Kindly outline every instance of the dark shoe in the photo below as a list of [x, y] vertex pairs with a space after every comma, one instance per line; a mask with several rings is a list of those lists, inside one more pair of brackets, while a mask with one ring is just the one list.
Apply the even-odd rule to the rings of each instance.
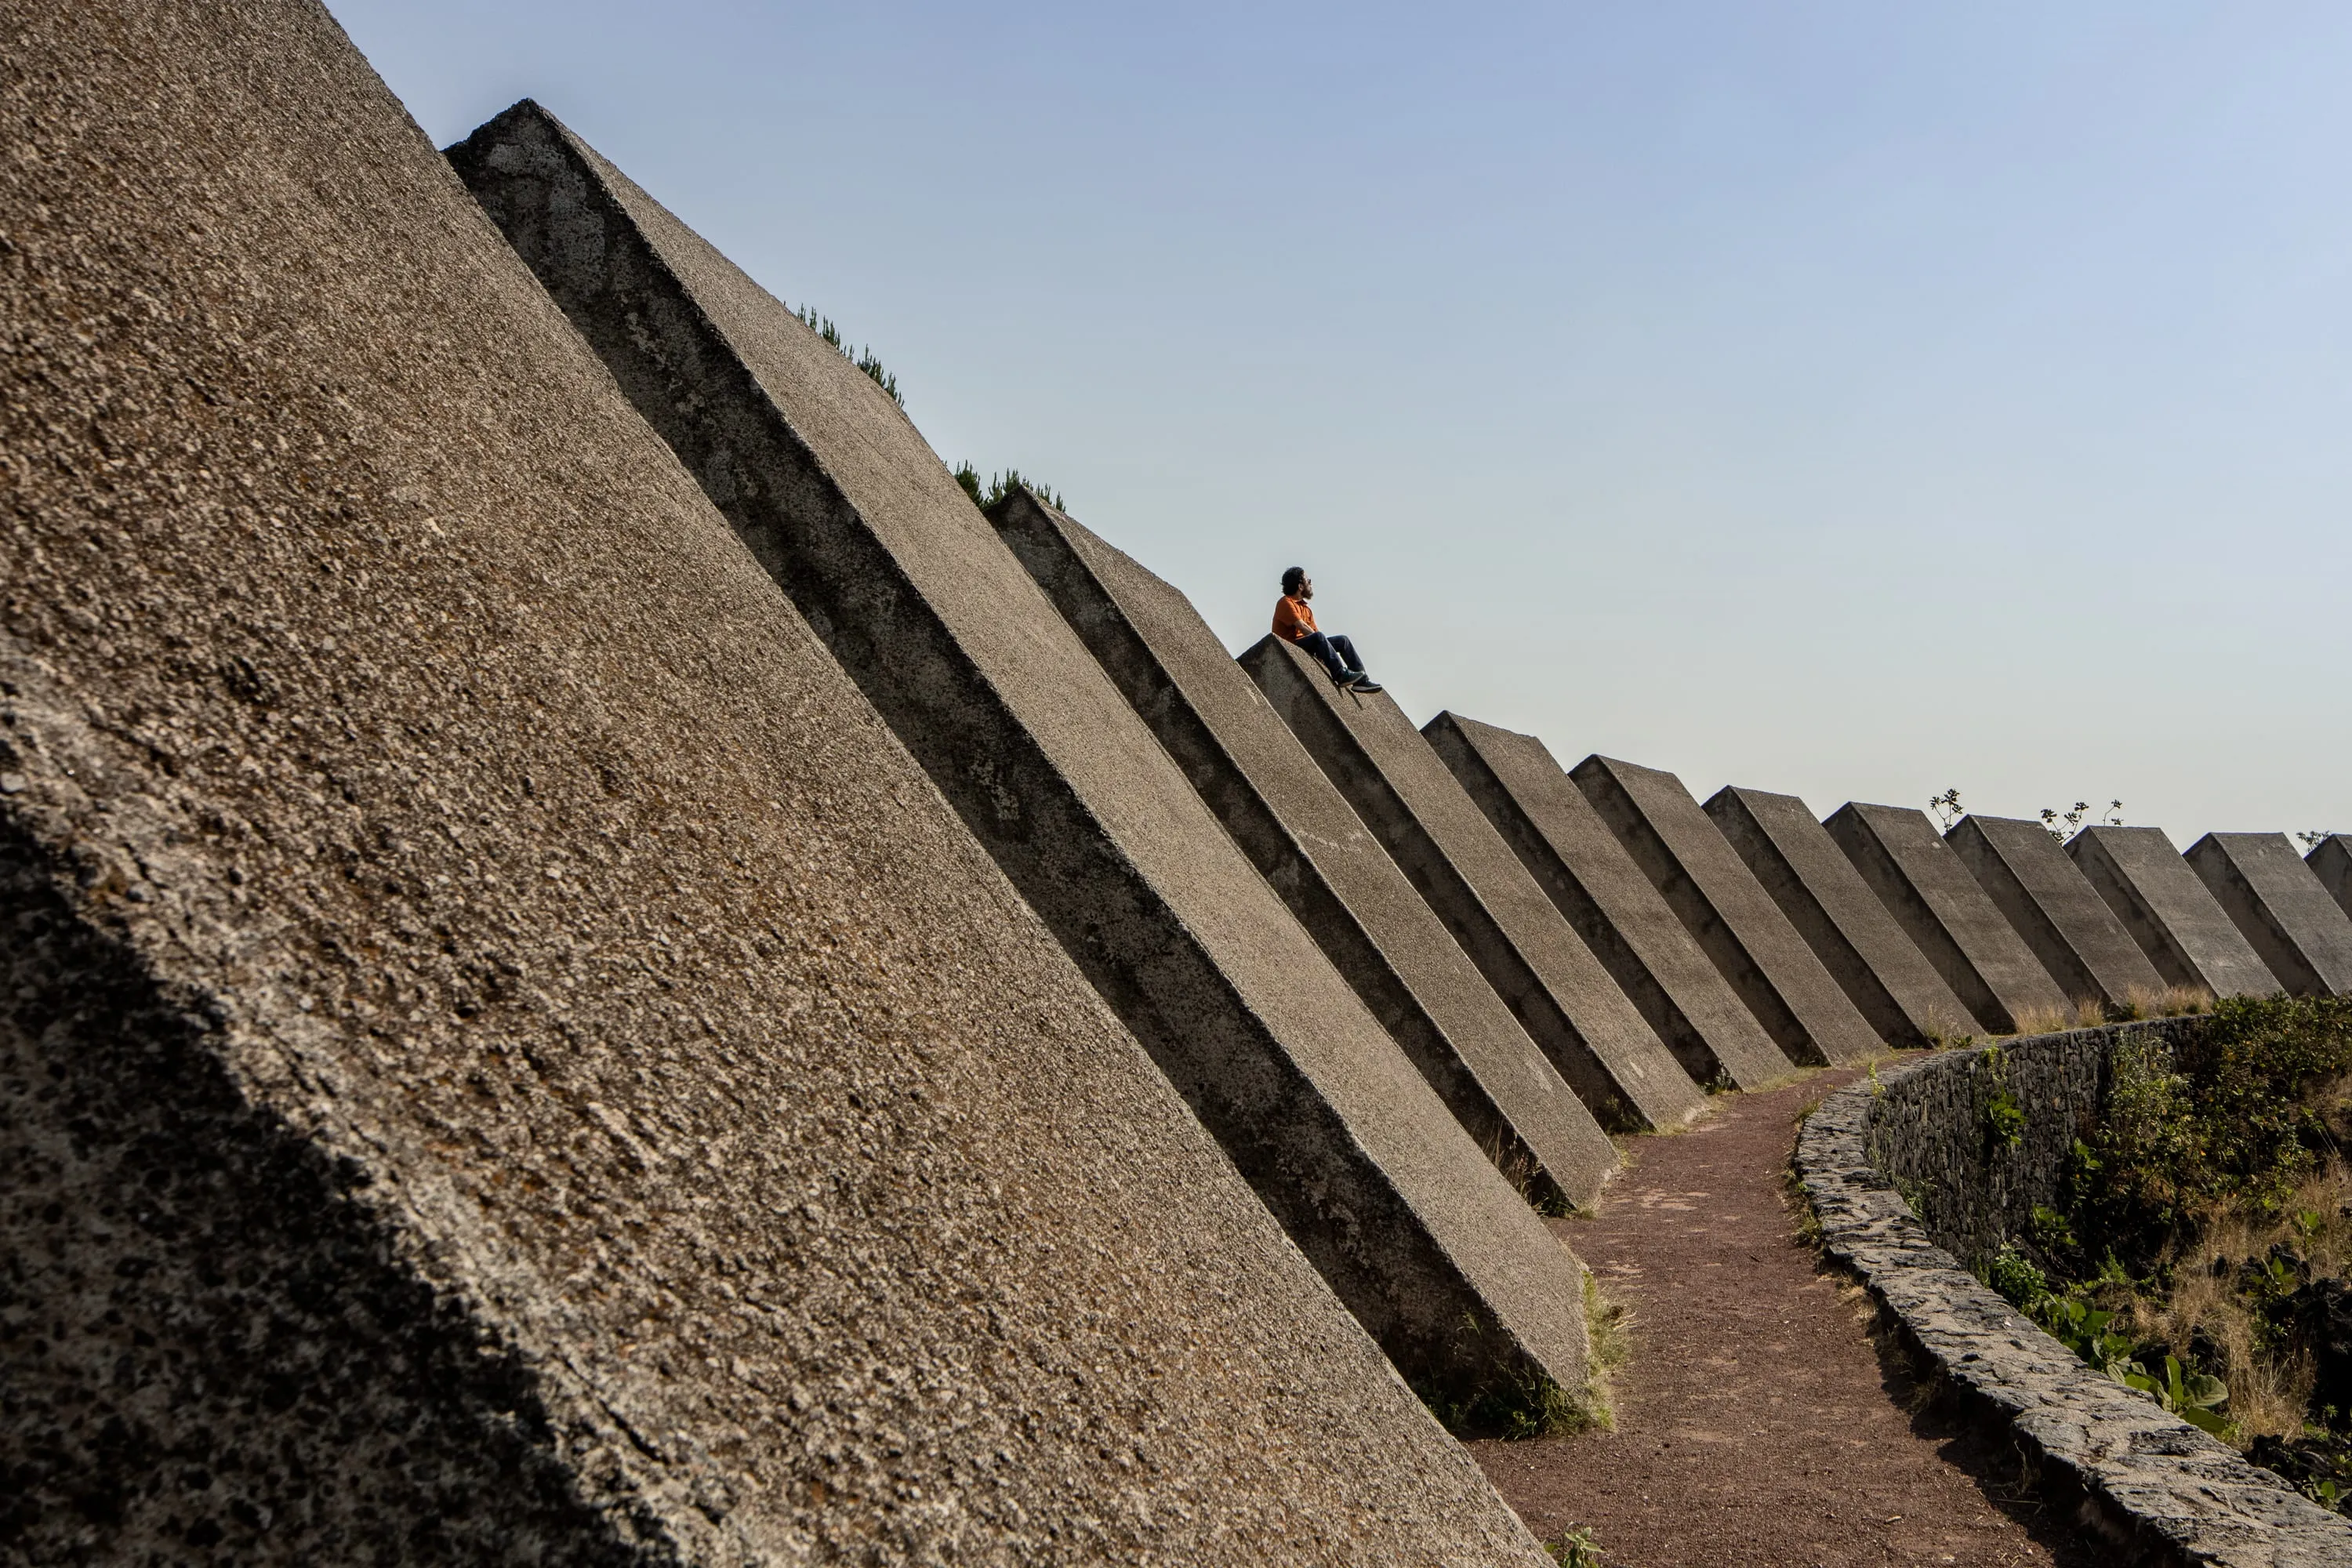
[[1384, 689], [1367, 676], [1361, 676], [1352, 683], [1350, 689], [1360, 694], [1379, 693]]
[[1366, 678], [1364, 671], [1350, 669], [1332, 677], [1334, 684], [1345, 688], [1349, 688]]

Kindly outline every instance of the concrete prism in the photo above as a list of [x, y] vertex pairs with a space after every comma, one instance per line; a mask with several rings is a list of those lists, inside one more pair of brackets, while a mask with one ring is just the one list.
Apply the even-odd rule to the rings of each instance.
[[2305, 862], [2342, 909], [2352, 915], [2352, 840], [2341, 834], [2330, 834], [2317, 844], [2305, 858]]
[[1019, 489], [990, 509], [989, 518], [1237, 842], [1480, 1146], [1511, 1179], [1549, 1184], [1572, 1204], [1590, 1205], [1617, 1159], [1606, 1134], [1181, 593], [1056, 509]]
[[1917, 1047], [1982, 1027], [1798, 797], [1727, 785], [1703, 806], [1779, 907], [1884, 1041], [1897, 1047]]
[[1830, 837], [1955, 993], [1984, 1026], [1998, 1033], [2016, 1032], [2024, 1021], [2055, 1027], [2072, 1016], [2072, 1003], [1923, 813], [1911, 808], [1849, 803], [1822, 824]]
[[1603, 1125], [1623, 1131], [1676, 1128], [1704, 1108], [1704, 1095], [1592, 953], [1575, 934], [1423, 738], [1388, 695], [1343, 692], [1297, 647], [1270, 636], [1245, 652], [1239, 661], [1308, 752], [1447, 926], [1461, 946]]
[[2210, 991], [2216, 996], [2273, 994], [2282, 989], [2260, 956], [2159, 827], [2096, 826], [2081, 830], [2067, 845], [2067, 853], [2168, 984]]
[[2065, 847], [2039, 822], [1970, 815], [1963, 817], [1945, 836], [1949, 845], [2059, 985], [2074, 998], [2092, 998], [2111, 1008], [2154, 999], [2165, 984], [2155, 967], [2066, 853]]
[[1695, 1079], [1748, 1089], [1788, 1075], [1791, 1065], [1696, 943], [1661, 896], [1539, 740], [1441, 711], [1422, 731], [1553, 902]]
[[1791, 1060], [1816, 1065], [1861, 1060], [1881, 1048], [1877, 1035], [1675, 773], [1594, 755], [1579, 763], [1570, 774], [1727, 981]]
[[10, 1563], [726, 1565], [828, 1563], [1545, 1563], [1543, 1552], [1385, 1361], [508, 247], [320, 5], [100, 3], [10, 9], [0, 172], [0, 429], [7, 525], [0, 528], [0, 1242], [8, 1325], [0, 1448]]
[[1573, 1391], [1585, 1380], [1580, 1271], [1526, 1203], [1507, 1184], [1238, 848], [1087, 648], [881, 386], [536, 105], [522, 103], [480, 129], [449, 156], [487, 212], [989, 852], [1160, 1066], [1293, 1239], [1415, 1387], [1438, 1406], [1472, 1414], [1553, 1382]]
[[2352, 995], [2352, 921], [2284, 834], [2214, 833], [2204, 836], [2186, 852], [2185, 859], [2285, 990], [2295, 995]]

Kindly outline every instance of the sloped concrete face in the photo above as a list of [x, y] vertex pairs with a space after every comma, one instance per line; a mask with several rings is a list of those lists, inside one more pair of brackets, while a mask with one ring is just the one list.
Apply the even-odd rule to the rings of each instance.
[[2298, 995], [2352, 995], [2352, 918], [2336, 903], [2284, 834], [2216, 833], [2204, 836], [2185, 855], [2187, 862], [2286, 992]]
[[2263, 962], [2162, 830], [2152, 826], [2092, 826], [2077, 834], [2068, 844], [2066, 852], [2168, 984], [2208, 989], [2217, 996], [2275, 994], [2281, 987]]
[[2062, 1013], [2070, 1009], [2070, 999], [2038, 961], [1921, 811], [1851, 802], [1825, 821], [1824, 828], [1862, 878], [1973, 1015], [1989, 1029], [2005, 1034], [2018, 1029], [2020, 1016], [2032, 1012]]
[[1788, 1075], [1792, 1065], [1761, 1028], [1540, 740], [1441, 711], [1422, 732], [1554, 904], [1695, 1079], [1754, 1089]]
[[1727, 785], [1702, 807], [1856, 1007], [1887, 1044], [1902, 1047], [1925, 1047], [1949, 1037], [1983, 1027], [1864, 880], [1800, 797]]
[[1570, 776], [1764, 1028], [1792, 1060], [1819, 1065], [1863, 1059], [1880, 1047], [1877, 1036], [1675, 774], [1595, 755], [1578, 764]]
[[46, 1342], [11, 1348], [0, 1437], [12, 1559], [27, 1562], [693, 1563], [1220, 1561], [1543, 1563], [1523, 1529], [1409, 1393], [510, 252], [321, 8], [110, 4], [15, 12], [0, 96], [13, 156], [2, 164], [0, 481], [0, 1137], [6, 1318]]
[[990, 510], [989, 518], [1242, 848], [1507, 1180], [1538, 1180], [1570, 1204], [1590, 1205], [1617, 1161], [1608, 1137], [1181, 592], [1057, 510], [1019, 490]]
[[1068, 626], [887, 395], [748, 278], [534, 105], [522, 104], [490, 122], [449, 155], [485, 208], [932, 779], [1191, 1105], [1285, 1228], [1413, 1384], [1442, 1407], [1463, 1410], [1553, 1381], [1573, 1391], [1585, 1380], [1580, 1270], [1523, 1200], [1503, 1181], [1234, 845]]
[[2340, 834], [2331, 834], [2314, 847], [2305, 858], [2305, 863], [2341, 908], [2352, 915], [2352, 841]]
[[1704, 1108], [1704, 1095], [1582, 942], [1575, 935], [1430, 746], [1386, 694], [1342, 693], [1298, 648], [1269, 636], [1241, 656], [1241, 666], [1453, 933], [1465, 951], [1603, 1125], [1625, 1131], [1677, 1127]]
[[2075, 866], [2058, 839], [2038, 822], [1969, 815], [1957, 823], [1945, 838], [2058, 984], [2073, 997], [2093, 997], [2108, 1006], [2121, 1006], [2136, 995], [2151, 998], [2164, 984], [2155, 968]]

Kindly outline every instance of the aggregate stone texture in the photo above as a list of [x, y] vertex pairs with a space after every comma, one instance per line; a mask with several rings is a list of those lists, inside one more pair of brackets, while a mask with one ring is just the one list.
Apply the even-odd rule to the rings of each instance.
[[2352, 915], [2352, 840], [2341, 834], [2331, 834], [2318, 843], [2305, 858], [2305, 862], [2340, 908]]
[[1678, 1136], [1629, 1140], [1627, 1164], [1593, 1215], [1560, 1222], [1613, 1301], [1631, 1310], [1632, 1357], [1613, 1376], [1615, 1426], [1535, 1443], [1475, 1443], [1473, 1453], [1538, 1537], [1555, 1542], [1573, 1528], [1586, 1531], [1612, 1568], [1884, 1568], [1887, 1565], [2098, 1568], [2104, 1562], [2065, 1521], [2019, 1490], [2014, 1454], [1960, 1414], [1919, 1399], [1920, 1388], [1874, 1341], [1868, 1299], [1800, 1239], [1786, 1184], [1797, 1120], [1848, 1068], [1822, 1073], [1775, 1091], [1720, 1098], [1710, 1119]]
[[1787, 1077], [1793, 1066], [1763, 1030], [1582, 794], [1571, 784], [1540, 740], [1441, 711], [1422, 732], [1545, 892], [1693, 1077], [1704, 1083], [1753, 1089]]
[[[1818, 1218], [1825, 1254], [1856, 1274], [1915, 1352], [1979, 1417], [2011, 1435], [2020, 1456], [2038, 1468], [2044, 1498], [2071, 1504], [2083, 1529], [2102, 1540], [2102, 1563], [2230, 1565], [2233, 1568], [2319, 1568], [2352, 1561], [2352, 1525], [2143, 1396], [2094, 1371], [1978, 1280], [1923, 1226], [1873, 1152], [1920, 1134], [1921, 1123], [1896, 1118], [1922, 1110], [1971, 1123], [1979, 1105], [1975, 1085], [1987, 1047], [1927, 1057], [1835, 1093], [1804, 1123], [1795, 1162]], [[2036, 1048], [2075, 1062], [2050, 1064], [2046, 1082], [2074, 1095], [2098, 1074], [2116, 1031], [2095, 1030], [1999, 1047], [2013, 1060]], [[2061, 1107], [2028, 1106], [2029, 1123], [2072, 1113], [2073, 1100]], [[1964, 1142], [1977, 1128], [1964, 1123], [1930, 1133], [1947, 1142]], [[1962, 1080], [1950, 1089], [1911, 1085], [1922, 1074]], [[2072, 1139], [2074, 1127], [2066, 1121], [2051, 1136]]]
[[1293, 645], [1270, 636], [1242, 655], [1240, 665], [1453, 933], [1457, 942], [1602, 1124], [1616, 1131], [1677, 1127], [1703, 1110], [1706, 1098], [1583, 942], [1578, 937], [1420, 733], [1386, 693], [1362, 694], [1335, 687], [1325, 671]]
[[1580, 1268], [1486, 1159], [1237, 847], [1066, 621], [894, 403], [873, 380], [536, 105], [525, 101], [483, 127], [449, 155], [487, 211], [917, 760], [1199, 1116], [1293, 1239], [1416, 1388], [1450, 1405], [1552, 1380], [1573, 1393], [1585, 1378]]
[[1523, 1528], [1395, 1375], [510, 251], [321, 7], [284, 0], [222, 6], [98, 1], [0, 11], [0, 1558], [27, 1563], [1541, 1563]]
[[1995, 1033], [2016, 1033], [2022, 1016], [2069, 1012], [2072, 1002], [1921, 811], [1910, 808], [1849, 803], [1824, 822], [1825, 829], [1873, 891], [1981, 1025]]
[[2185, 859], [2285, 991], [2297, 995], [2352, 995], [2352, 920], [2284, 834], [2210, 833], [2187, 850]]
[[1962, 818], [1946, 835], [1946, 840], [2052, 976], [2071, 996], [2094, 998], [2105, 1005], [2120, 1006], [2137, 996], [2152, 997], [2165, 984], [2155, 967], [2066, 853], [2063, 844], [2039, 822], [1970, 815]]
[[1590, 1205], [1618, 1161], [1609, 1138], [1390, 858], [1181, 592], [1058, 510], [1019, 489], [989, 510], [994, 525], [1225, 827], [1499, 1170], [1576, 1205]]
[[1854, 868], [1800, 797], [1728, 785], [1705, 803], [1704, 809], [1781, 910], [1884, 1041], [1897, 1047], [1916, 1047], [1982, 1027]]
[[1709, 817], [1673, 773], [1597, 755], [1585, 758], [1569, 774], [1764, 1028], [1792, 1060], [1814, 1066], [1865, 1059], [1882, 1047], [1876, 1034]]
[[2281, 988], [2275, 977], [2205, 885], [2159, 827], [2100, 826], [2085, 828], [2068, 842], [2067, 852], [2168, 984], [2205, 988], [2218, 996], [2275, 994]]

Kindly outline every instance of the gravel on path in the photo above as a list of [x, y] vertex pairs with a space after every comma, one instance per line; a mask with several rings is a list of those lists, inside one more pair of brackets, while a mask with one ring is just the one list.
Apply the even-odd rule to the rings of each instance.
[[2095, 1562], [2063, 1523], [2016, 1492], [2017, 1459], [1934, 1409], [1913, 1414], [1914, 1390], [1898, 1363], [1884, 1360], [1869, 1331], [1866, 1299], [1801, 1244], [1783, 1182], [1800, 1115], [1857, 1074], [1851, 1068], [1821, 1072], [1777, 1090], [1717, 1099], [1713, 1116], [1687, 1132], [1628, 1140], [1629, 1167], [1612, 1183], [1597, 1215], [1552, 1223], [1633, 1319], [1631, 1361], [1614, 1375], [1616, 1429], [1536, 1442], [1475, 1442], [1472, 1453], [1538, 1537], [1550, 1543], [1572, 1528], [1589, 1529], [1609, 1568], [1844, 1568], [1863, 1564], [2083, 1565]]

